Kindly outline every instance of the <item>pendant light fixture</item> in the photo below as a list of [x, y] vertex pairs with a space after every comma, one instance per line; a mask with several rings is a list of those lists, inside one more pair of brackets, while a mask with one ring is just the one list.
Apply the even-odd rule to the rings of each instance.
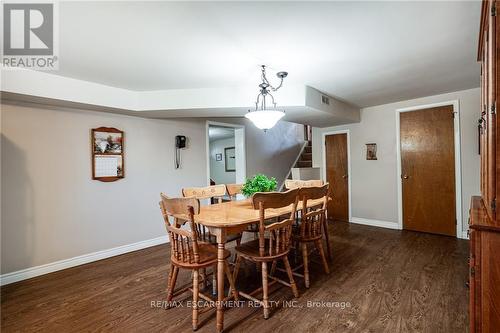
[[[270, 92], [276, 91], [282, 87], [283, 81], [288, 74], [287, 72], [279, 72], [276, 74], [280, 81], [279, 85], [275, 87], [271, 85], [266, 76], [266, 68], [263, 64], [261, 70], [262, 72], [261, 77], [262, 83], [259, 84], [260, 92], [255, 103], [255, 111], [250, 111], [244, 116], [253, 122], [255, 126], [266, 131], [274, 126], [285, 114], [285, 111], [276, 109], [276, 103], [273, 96]], [[266, 99], [269, 95], [272, 103], [272, 108], [267, 108]]]

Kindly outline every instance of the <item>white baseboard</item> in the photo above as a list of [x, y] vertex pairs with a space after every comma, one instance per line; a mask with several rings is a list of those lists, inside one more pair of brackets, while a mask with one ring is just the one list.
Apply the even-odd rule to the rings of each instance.
[[169, 242], [167, 236], [162, 236], [156, 238], [138, 242], [109, 249], [95, 252], [71, 258], [58, 261], [51, 263], [33, 267], [9, 273], [3, 274], [0, 277], [0, 285], [5, 285], [19, 281], [65, 269], [96, 261], [134, 251]]
[[368, 219], [364, 218], [352, 217], [350, 221], [352, 223], [366, 225], [370, 226], [386, 228], [393, 229], [399, 229], [398, 223], [394, 222], [384, 221], [380, 220]]
[[463, 231], [461, 237], [459, 238], [465, 239], [469, 239], [469, 236], [467, 231]]

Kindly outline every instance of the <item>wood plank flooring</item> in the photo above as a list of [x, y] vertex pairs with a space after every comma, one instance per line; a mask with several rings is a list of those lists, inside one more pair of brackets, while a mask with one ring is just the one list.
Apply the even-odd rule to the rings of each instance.
[[[261, 308], [238, 307], [227, 310], [225, 318], [225, 331], [230, 332], [433, 332], [467, 332], [468, 318], [467, 262], [468, 242], [449, 237], [405, 231], [400, 231], [336, 222], [330, 228], [333, 257], [330, 267], [331, 273], [326, 277], [320, 266], [312, 263], [311, 288], [306, 290], [303, 281], [299, 282], [300, 297], [296, 303], [282, 303], [272, 309], [270, 318], [264, 321]], [[1, 288], [1, 332], [191, 332], [191, 309], [186, 306], [168, 309], [152, 306], [152, 302], [164, 300], [169, 259], [169, 245], [162, 245], [88, 264], [9, 285]], [[244, 289], [261, 278], [253, 266], [245, 266], [236, 283]], [[210, 310], [200, 315], [199, 332], [215, 332], [215, 310]], [[270, 299], [274, 301], [293, 301], [289, 288], [273, 288]], [[189, 282], [189, 272], [179, 275], [179, 285]]]

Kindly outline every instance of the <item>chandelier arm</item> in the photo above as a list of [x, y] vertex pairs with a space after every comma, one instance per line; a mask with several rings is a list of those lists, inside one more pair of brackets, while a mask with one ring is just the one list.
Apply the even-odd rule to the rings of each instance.
[[281, 77], [279, 85], [276, 87], [275, 87], [271, 84], [267, 78], [265, 70], [266, 70], [265, 66], [263, 64], [262, 67], [262, 72], [261, 76], [262, 82], [268, 84], [270, 89], [273, 91], [276, 91], [282, 87], [284, 79], [284, 77]]
[[255, 104], [255, 109], [258, 110], [258, 106], [259, 104], [260, 98], [262, 95], [260, 92], [257, 96]]
[[270, 93], [267, 94], [271, 97], [272, 103], [274, 108], [276, 108], [276, 104], [277, 104], [274, 99], [274, 96]]

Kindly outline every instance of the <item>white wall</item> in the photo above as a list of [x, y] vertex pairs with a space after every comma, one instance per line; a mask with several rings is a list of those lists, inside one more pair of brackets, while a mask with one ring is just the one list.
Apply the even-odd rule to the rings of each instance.
[[[236, 183], [236, 172], [234, 171], [226, 172], [225, 167], [225, 148], [235, 147], [235, 137], [225, 139], [212, 141], [211, 141], [209, 145], [210, 155], [210, 175], [213, 180], [218, 184], [227, 184]], [[222, 160], [217, 162], [216, 158], [216, 154], [222, 154]]]
[[[472, 89], [372, 107], [362, 109], [360, 123], [326, 128], [313, 128], [313, 166], [323, 168], [322, 151], [322, 133], [340, 129], [350, 129], [351, 183], [352, 217], [392, 222], [397, 223], [398, 219], [397, 188], [396, 129], [396, 109], [459, 99], [460, 108], [462, 188], [463, 229], [466, 230], [470, 197], [479, 193], [479, 156], [477, 150], [477, 120], [479, 116], [480, 90]], [[366, 161], [365, 156], [365, 143], [377, 143], [377, 151], [378, 161]]]
[[[170, 120], [148, 119], [84, 110], [66, 109], [37, 105], [19, 105], [1, 104], [0, 128], [1, 140], [1, 275], [17, 271], [89, 254], [100, 251], [166, 236], [158, 205], [159, 193], [164, 192], [172, 196], [180, 195], [182, 186], [206, 186], [207, 165], [206, 156], [206, 120]], [[246, 120], [230, 118], [230, 122], [245, 125], [248, 176], [261, 172], [282, 180], [299, 152], [301, 143], [302, 126], [282, 121], [274, 128], [265, 133]], [[91, 180], [90, 143], [90, 129], [101, 126], [116, 127], [125, 131], [125, 179], [110, 183]], [[174, 170], [174, 139], [175, 135], [187, 135], [189, 148], [182, 150], [182, 167]], [[36, 270], [37, 274], [72, 265], [65, 263]]]
[[[184, 121], [155, 120], [87, 111], [59, 111], [30, 107], [13, 106], [2, 104], [2, 110], [2, 230], [1, 241], [2, 255], [1, 272], [5, 273], [166, 235], [158, 205], [159, 195], [162, 191], [170, 195], [179, 195], [182, 186], [198, 186], [206, 183], [205, 140], [205, 122], [196, 120]], [[90, 129], [101, 126], [117, 127], [125, 132], [125, 179], [110, 183], [91, 180], [90, 155]], [[174, 137], [181, 134], [189, 138], [188, 148], [182, 151], [182, 167], [175, 171], [173, 160]]]

